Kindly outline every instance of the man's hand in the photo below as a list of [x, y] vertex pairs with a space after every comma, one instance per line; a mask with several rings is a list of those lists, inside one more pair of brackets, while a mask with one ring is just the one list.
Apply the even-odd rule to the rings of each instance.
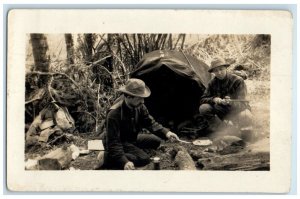
[[215, 97], [214, 99], [213, 97], [213, 102], [216, 104], [221, 104], [222, 103], [222, 99], [219, 97]]
[[225, 99], [224, 99], [217, 97], [213, 98], [213, 102], [216, 104], [226, 105], [230, 104], [230, 97], [229, 96], [225, 96]]
[[135, 166], [134, 166], [133, 162], [129, 162], [131, 161], [127, 162], [124, 166], [124, 170], [135, 170]]
[[172, 141], [179, 140], [179, 137], [174, 133], [170, 131], [168, 133], [167, 131], [166, 137], [170, 140]]
[[230, 104], [231, 100], [230, 96], [225, 96], [224, 101], [224, 105], [226, 105]]

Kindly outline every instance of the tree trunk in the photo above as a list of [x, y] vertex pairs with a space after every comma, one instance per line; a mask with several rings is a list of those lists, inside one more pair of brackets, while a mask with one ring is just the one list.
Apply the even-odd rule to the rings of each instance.
[[[49, 55], [47, 55], [48, 48], [47, 37], [43, 34], [30, 34], [31, 41], [33, 54], [35, 65], [35, 71], [46, 72], [50, 71], [49, 70], [49, 63], [50, 59]], [[45, 85], [47, 83], [48, 79], [49, 78], [45, 75], [46, 76], [41, 76], [39, 80], [40, 84], [39, 86]]]
[[183, 34], [182, 35], [182, 39], [181, 50], [183, 50], [184, 49], [185, 37], [187, 35]]
[[[106, 69], [110, 72], [113, 72], [113, 52], [111, 48], [112, 45], [113, 47], [113, 34], [108, 34], [107, 37], [107, 50], [110, 57], [106, 58], [104, 65]], [[105, 91], [109, 91], [110, 89], [114, 87], [113, 82], [112, 76], [108, 74], [107, 74], [104, 79], [103, 81], [104, 85], [104, 89]]]
[[85, 61], [89, 63], [93, 61], [92, 59], [93, 57], [93, 35], [91, 34], [84, 34], [84, 39], [86, 47], [86, 54]]
[[169, 49], [172, 50], [173, 48], [172, 38], [172, 34], [169, 34], [168, 45], [169, 45]]
[[74, 54], [75, 56], [74, 52], [75, 52], [74, 48], [74, 44], [72, 34], [65, 34], [65, 40], [67, 53], [67, 57], [68, 63], [69, 65], [74, 64], [74, 56], [75, 58]]

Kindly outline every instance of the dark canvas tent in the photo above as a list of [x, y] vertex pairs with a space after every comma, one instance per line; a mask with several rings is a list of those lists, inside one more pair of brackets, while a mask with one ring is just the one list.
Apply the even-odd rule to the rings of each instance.
[[177, 125], [182, 122], [193, 117], [198, 111], [200, 98], [212, 76], [207, 71], [209, 67], [203, 62], [193, 57], [182, 52], [174, 51], [159, 50], [147, 53], [137, 65], [137, 69], [132, 73], [132, 77], [139, 78], [145, 81], [151, 90], [151, 96], [145, 99], [145, 103], [148, 108], [151, 115], [153, 115], [156, 120], [167, 126], [173, 124]]

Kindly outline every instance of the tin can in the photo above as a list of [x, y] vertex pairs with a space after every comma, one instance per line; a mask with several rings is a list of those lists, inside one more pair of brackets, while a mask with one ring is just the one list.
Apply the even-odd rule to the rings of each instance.
[[153, 160], [154, 166], [154, 170], [160, 170], [160, 158], [158, 157], [154, 157]]

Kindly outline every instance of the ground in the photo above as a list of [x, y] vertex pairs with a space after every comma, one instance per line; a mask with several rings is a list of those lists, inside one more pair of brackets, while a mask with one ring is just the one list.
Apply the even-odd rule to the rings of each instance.
[[[269, 91], [269, 81], [245, 80], [248, 88], [248, 94], [254, 117], [254, 124], [255, 140], [251, 143], [244, 143], [237, 140], [232, 145], [232, 138], [226, 141], [214, 141], [212, 146], [197, 146], [190, 144], [166, 141], [156, 150], [149, 150], [147, 151], [152, 158], [156, 156], [160, 158], [160, 170], [176, 170], [179, 168], [175, 163], [174, 159], [176, 155], [176, 149], [179, 145], [185, 148], [186, 150], [192, 157], [197, 169], [202, 170], [269, 170], [270, 166], [270, 156], [269, 143], [270, 127], [269, 122], [270, 118]], [[35, 158], [43, 155], [56, 148], [64, 145], [73, 143], [78, 147], [83, 149], [87, 147], [87, 140], [99, 139], [93, 134], [78, 134], [68, 139], [62, 140], [55, 146], [44, 145], [42, 149], [38, 146], [26, 152], [25, 156], [25, 160]], [[97, 163], [97, 151], [92, 151], [86, 155], [81, 155], [76, 159], [71, 162], [70, 167], [65, 169], [86, 170], [93, 170]], [[222, 129], [222, 134], [219, 132], [215, 132], [210, 135], [206, 135], [208, 140], [217, 137], [211, 135], [218, 135], [220, 137], [234, 131], [230, 126]], [[181, 135], [182, 140], [191, 141], [198, 138], [205, 139], [205, 137], [195, 135], [191, 136]], [[148, 165], [137, 169], [152, 170], [153, 168], [153, 162]]]

